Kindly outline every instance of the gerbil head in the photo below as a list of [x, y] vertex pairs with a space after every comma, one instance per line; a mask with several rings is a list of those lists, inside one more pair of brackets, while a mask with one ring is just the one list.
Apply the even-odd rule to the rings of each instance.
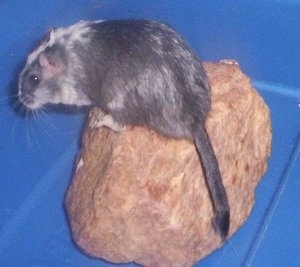
[[[86, 105], [90, 104], [89, 99], [82, 92], [81, 88], [76, 88], [74, 78], [74, 64], [76, 65], [72, 51], [72, 47], [76, 41], [78, 42], [83, 41], [80, 39], [84, 23], [82, 22], [74, 26], [66, 28], [60, 28], [52, 30], [47, 35], [38, 47], [28, 57], [26, 64], [19, 77], [18, 92], [19, 99], [28, 109], [35, 110], [49, 103], [55, 104]], [[85, 24], [85, 29], [87, 28]]]
[[58, 47], [48, 47], [43, 51], [38, 54], [34, 60], [28, 60], [26, 65], [21, 73], [19, 80], [19, 99], [24, 105], [30, 109], [35, 109], [40, 107], [47, 103], [55, 103], [58, 95], [60, 94], [60, 80], [66, 70], [66, 60], [62, 50]]

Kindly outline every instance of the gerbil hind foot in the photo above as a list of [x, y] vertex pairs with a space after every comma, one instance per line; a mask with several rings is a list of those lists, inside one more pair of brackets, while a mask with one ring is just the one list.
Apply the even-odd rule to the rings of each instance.
[[96, 110], [92, 110], [92, 113], [97, 115], [95, 116], [89, 116], [92, 118], [89, 124], [90, 127], [95, 128], [99, 128], [103, 127], [103, 126], [111, 129], [116, 132], [120, 132], [124, 130], [125, 128], [126, 127], [122, 125], [115, 121], [112, 116], [108, 114], [104, 114], [103, 112], [98, 109]]
[[227, 210], [219, 210], [217, 211], [213, 221], [213, 225], [214, 229], [218, 235], [222, 238], [222, 242], [224, 242], [226, 241], [230, 225], [230, 212]]

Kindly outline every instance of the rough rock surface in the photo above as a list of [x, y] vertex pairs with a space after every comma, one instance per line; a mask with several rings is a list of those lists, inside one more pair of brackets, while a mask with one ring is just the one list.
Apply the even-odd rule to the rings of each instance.
[[[135, 262], [144, 266], [189, 266], [210, 253], [221, 245], [221, 241], [212, 228], [211, 221], [213, 214], [212, 206], [199, 161], [194, 145], [188, 141], [168, 139], [144, 128], [136, 126], [118, 134], [106, 128], [94, 129], [93, 125], [99, 113], [95, 108], [90, 115], [89, 121], [84, 133], [81, 151], [79, 152], [76, 170], [66, 198], [66, 204], [74, 240], [87, 254], [114, 262]], [[224, 185], [228, 195], [231, 212], [230, 236], [246, 221], [254, 203], [254, 190], [260, 179], [266, 170], [271, 141], [271, 128], [268, 108], [262, 99], [251, 86], [250, 81], [241, 71], [238, 65], [232, 61], [204, 63], [212, 88], [212, 108], [206, 124], [219, 163]]]

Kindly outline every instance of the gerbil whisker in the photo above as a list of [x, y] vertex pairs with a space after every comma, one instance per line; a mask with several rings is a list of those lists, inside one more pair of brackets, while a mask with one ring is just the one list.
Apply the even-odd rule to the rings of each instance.
[[16, 98], [13, 102], [11, 106], [12, 110], [16, 111], [16, 112], [25, 117], [26, 115], [27, 117], [26, 112], [27, 108]]
[[[7, 105], [6, 104], [10, 105], [10, 108], [15, 111], [17, 110], [17, 104], [18, 106], [17, 99], [18, 99], [16, 93], [15, 95], [11, 95], [0, 98], [0, 102], [1, 106], [3, 102], [3, 104]], [[1, 116], [0, 118], [0, 122], [2, 120], [4, 116]], [[4, 103], [7, 102], [9, 103]]]
[[11, 134], [10, 132], [11, 140], [12, 140], [11, 143], [12, 148], [11, 151], [14, 151], [15, 147], [14, 137], [15, 135], [15, 131], [18, 120], [14, 120], [14, 122], [11, 128]]
[[20, 104], [19, 102], [15, 100], [14, 102], [13, 100], [13, 103], [11, 105], [12, 110], [17, 111], [18, 107]]
[[49, 139], [53, 140], [52, 136], [50, 135], [45, 127], [43, 127], [43, 123], [42, 123], [38, 121], [38, 117], [43, 116], [43, 120], [46, 116], [47, 119], [46, 113], [43, 108], [41, 108], [35, 111], [35, 117], [34, 117], [36, 124], [39, 128]]
[[29, 117], [28, 113], [29, 113], [27, 109], [25, 111], [25, 124], [26, 134], [27, 146], [29, 150], [33, 147], [32, 146], [30, 138], [30, 128]]
[[57, 133], [62, 134], [64, 133], [53, 123], [53, 122], [48, 114], [43, 110], [43, 115], [47, 121], [48, 122], [48, 126], [49, 124]]
[[10, 94], [12, 95], [8, 95], [1, 97], [0, 96], [0, 101], [4, 101], [16, 98], [18, 98], [18, 94]]
[[[37, 125], [39, 128], [39, 122], [38, 124], [37, 119], [38, 115], [39, 115], [37, 110], [33, 110], [35, 111], [32, 111], [32, 116], [34, 125]], [[36, 131], [34, 130], [32, 130], [32, 135], [34, 139], [35, 143], [40, 150], [41, 146], [36, 135]], [[32, 127], [32, 124], [31, 125]]]

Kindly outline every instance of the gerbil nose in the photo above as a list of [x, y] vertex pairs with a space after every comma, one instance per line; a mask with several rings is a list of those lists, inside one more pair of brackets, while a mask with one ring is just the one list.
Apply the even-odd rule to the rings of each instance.
[[18, 98], [20, 102], [26, 106], [31, 105], [29, 104], [33, 104], [33, 94], [31, 92], [27, 92], [25, 93], [21, 90], [19, 90], [18, 93]]

